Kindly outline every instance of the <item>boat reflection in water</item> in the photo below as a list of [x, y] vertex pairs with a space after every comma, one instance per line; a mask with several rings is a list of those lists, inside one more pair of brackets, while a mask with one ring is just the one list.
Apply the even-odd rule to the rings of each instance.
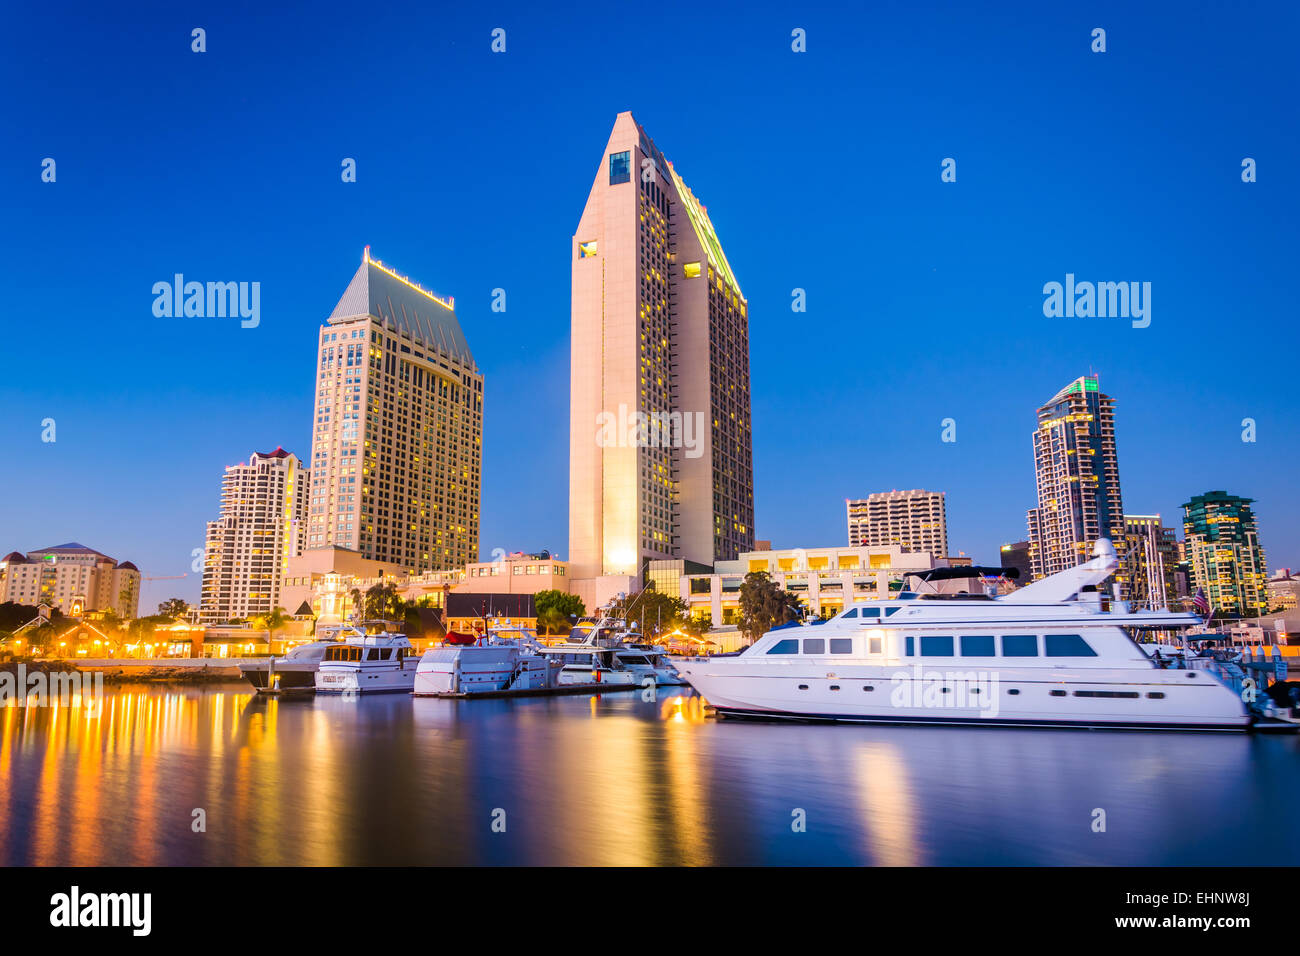
[[[64, 707], [0, 708], [0, 864], [215, 864], [296, 865], [519, 864], [1243, 864], [1271, 862], [1270, 846], [1298, 839], [1289, 797], [1300, 785], [1295, 739], [1230, 735], [1082, 734], [1072, 731], [740, 723], [707, 718], [702, 699], [687, 689], [545, 698], [446, 700], [397, 694], [284, 698], [257, 695], [245, 683], [223, 687], [111, 686], [98, 710]], [[1091, 832], [1092, 810], [1107, 809], [1108, 834]], [[493, 832], [496, 810], [505, 810], [506, 832]]]

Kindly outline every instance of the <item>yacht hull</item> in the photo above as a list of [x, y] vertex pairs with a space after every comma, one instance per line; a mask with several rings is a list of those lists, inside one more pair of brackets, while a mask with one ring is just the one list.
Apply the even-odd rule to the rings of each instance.
[[[909, 724], [950, 724], [968, 726], [1059, 727], [1240, 732], [1250, 729], [1250, 715], [1237, 695], [1205, 673], [1169, 670], [1135, 671], [1077, 668], [1047, 673], [1006, 669], [979, 674], [953, 668], [917, 672], [905, 667], [840, 666], [835, 672], [733, 673], [742, 657], [728, 661], [691, 663], [682, 674], [721, 716], [793, 720]], [[762, 670], [786, 670], [780, 665]]]
[[310, 692], [315, 690], [315, 681], [317, 662], [306, 664], [295, 664], [284, 662], [277, 662], [274, 669], [274, 679], [271, 679], [272, 670], [268, 664], [240, 665], [241, 674], [255, 688], [260, 692]]
[[316, 672], [315, 687], [318, 694], [338, 693], [343, 694], [410, 693], [414, 690], [416, 671], [415, 667], [355, 670], [323, 666]]

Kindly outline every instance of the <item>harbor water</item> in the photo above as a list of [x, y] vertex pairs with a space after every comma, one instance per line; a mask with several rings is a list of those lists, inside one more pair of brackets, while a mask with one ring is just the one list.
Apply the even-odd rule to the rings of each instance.
[[1246, 865], [1292, 863], [1299, 845], [1300, 737], [1237, 735], [760, 723], [713, 719], [689, 688], [660, 688], [652, 701], [639, 691], [566, 697], [480, 700], [414, 699], [406, 694], [270, 700], [233, 685], [110, 685], [98, 710], [67, 707], [0, 707], [0, 863], [7, 865], [421, 865], [425, 864], [698, 865], [739, 864], [1015, 865]]

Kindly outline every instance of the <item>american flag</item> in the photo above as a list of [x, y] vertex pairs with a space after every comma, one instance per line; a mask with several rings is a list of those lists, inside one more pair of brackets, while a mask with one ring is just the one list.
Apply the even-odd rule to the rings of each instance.
[[1193, 600], [1194, 609], [1203, 616], [1208, 616], [1210, 611], [1210, 605], [1207, 597], [1204, 592], [1203, 588], [1198, 588]]

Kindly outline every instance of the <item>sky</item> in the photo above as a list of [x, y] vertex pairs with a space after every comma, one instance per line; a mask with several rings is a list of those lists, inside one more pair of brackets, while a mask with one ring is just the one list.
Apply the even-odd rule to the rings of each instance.
[[[13, 5], [0, 32], [0, 275], [5, 293], [0, 371], [0, 553], [78, 541], [143, 569], [142, 611], [170, 596], [198, 599], [193, 553], [218, 509], [223, 468], [278, 446], [309, 457], [316, 337], [370, 244], [374, 256], [456, 302], [456, 312], [486, 380], [480, 552], [548, 549], [567, 557], [570, 243], [617, 112], [630, 109], [708, 210], [749, 305], [757, 537], [784, 548], [846, 543], [845, 498], [910, 487], [946, 491], [951, 550], [996, 564], [1000, 544], [1023, 539], [1035, 495], [1031, 440], [1036, 408], [1074, 378], [1093, 371], [1114, 400], [1124, 508], [1181, 527], [1181, 502], [1214, 488], [1254, 498], [1269, 567], [1300, 566], [1295, 402], [1297, 163], [1295, 4], [876, 4], [868, 11], [789, 3], [620, 5], [254, 4]], [[179, 273], [193, 280], [261, 282], [261, 320], [154, 317], [152, 286]], [[1151, 282], [1151, 321], [1044, 316], [1044, 285], [1077, 280]], [[192, 52], [192, 28], [206, 30], [206, 53]], [[342, 182], [343, 158], [356, 159], [357, 182]], [[1257, 182], [1242, 182], [1242, 159], [1255, 159]], [[792, 313], [793, 289], [805, 289], [806, 313]], [[1106, 52], [1092, 52], [1094, 28], [1106, 30]], [[955, 159], [956, 182], [940, 179], [945, 158]], [[490, 309], [496, 288], [507, 292], [505, 313]], [[42, 182], [43, 159], [55, 159], [55, 182]], [[505, 53], [491, 51], [495, 28], [505, 30]], [[794, 29], [805, 30], [806, 52], [792, 51]]]

